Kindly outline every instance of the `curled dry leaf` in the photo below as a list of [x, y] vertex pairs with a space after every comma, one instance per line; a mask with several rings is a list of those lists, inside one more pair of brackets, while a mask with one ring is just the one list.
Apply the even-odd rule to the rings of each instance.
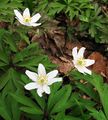
[[81, 43], [77, 41], [73, 42], [71, 41], [67, 41], [66, 44], [64, 53], [70, 56], [72, 56], [72, 49], [77, 46], [79, 48], [83, 47], [82, 46]]
[[95, 72], [100, 74], [105, 77], [106, 75], [106, 71], [107, 73], [106, 68], [106, 59], [107, 58], [103, 57], [103, 55], [98, 52], [94, 52], [87, 58], [95, 60], [95, 64], [92, 65], [91, 69]]
[[59, 57], [61, 58], [53, 57], [51, 55], [50, 59], [51, 59], [53, 63], [58, 65], [58, 68], [59, 72], [63, 73], [64, 74], [65, 74], [73, 69], [74, 67], [71, 60], [70, 60], [65, 57]]
[[55, 27], [56, 28], [50, 28], [47, 33], [49, 38], [49, 39], [53, 40], [53, 41], [57, 47], [57, 48], [61, 50], [64, 46], [65, 44], [65, 35], [64, 31], [60, 29]]

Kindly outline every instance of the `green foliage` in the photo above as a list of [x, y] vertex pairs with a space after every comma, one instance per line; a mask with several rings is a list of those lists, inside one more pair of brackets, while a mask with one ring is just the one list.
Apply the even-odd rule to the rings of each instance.
[[[93, 73], [92, 77], [91, 75], [84, 75], [75, 71], [70, 74], [69, 77], [75, 80], [67, 84], [61, 82], [51, 85], [51, 95], [43, 95], [43, 97], [39, 97], [36, 90], [26, 91], [23, 86], [31, 81], [25, 74], [25, 70], [30, 70], [36, 72], [38, 64], [41, 63], [45, 65], [47, 71], [54, 69], [57, 65], [52, 64], [48, 57], [42, 50], [37, 43], [32, 43], [29, 36], [28, 37], [28, 32], [32, 30], [37, 35], [37, 31], [31, 27], [25, 27], [19, 24], [15, 19], [13, 9], [23, 9], [28, 7], [32, 13], [39, 12], [43, 15], [47, 15], [52, 17], [53, 19], [58, 17], [61, 15], [65, 15], [65, 20], [66, 25], [64, 27], [68, 34], [71, 38], [70, 34], [74, 35], [75, 32], [81, 33], [86, 32], [86, 36], [90, 36], [97, 42], [108, 43], [108, 32], [107, 28], [108, 24], [108, 17], [107, 13], [103, 12], [102, 8], [101, 3], [107, 4], [108, 0], [97, 1], [83, 0], [23, 0], [0, 0], [0, 21], [8, 23], [7, 29], [0, 29], [0, 119], [9, 120], [20, 120], [23, 115], [26, 119], [35, 120], [41, 120], [45, 119], [54, 120], [89, 120], [93, 119], [100, 120], [108, 120], [108, 94], [107, 96], [108, 89], [108, 85], [103, 82], [103, 78], [98, 75]], [[79, 21], [78, 25], [75, 27], [69, 24], [75, 20]], [[82, 79], [88, 82], [85, 84], [78, 81]], [[20, 46], [21, 43], [26, 44], [21, 49]], [[87, 95], [87, 98], [84, 98], [83, 95]], [[41, 31], [38, 29], [39, 33]]]
[[1, 106], [0, 109], [0, 114], [4, 119], [9, 120], [15, 120], [13, 119], [19, 120], [20, 118], [20, 114], [21, 116], [20, 112], [19, 107], [17, 102], [12, 99], [12, 97], [10, 97], [9, 93], [16, 91], [20, 91], [21, 93], [20, 89], [21, 91], [21, 88], [19, 84], [17, 84], [17, 82], [20, 78], [20, 73], [16, 72], [14, 69], [10, 68], [11, 69], [7, 70], [7, 72], [3, 74], [0, 78], [0, 82], [1, 88], [0, 87], [1, 92], [0, 97], [1, 98], [0, 105]]
[[[28, 37], [25, 31], [23, 30], [28, 30], [18, 26], [15, 28], [11, 26], [10, 29], [0, 29], [0, 99], [1, 97], [0, 106], [0, 117], [1, 117], [6, 120], [20, 120], [22, 112], [24, 112], [28, 114], [26, 115], [33, 114], [40, 115], [37, 117], [40, 117], [43, 113], [41, 109], [45, 109], [44, 108], [45, 101], [32, 91], [33, 96], [34, 94], [34, 99], [36, 99], [39, 105], [36, 104], [29, 98], [25, 96], [24, 95], [24, 84], [22, 87], [21, 82], [21, 74], [23, 74], [27, 68], [28, 69], [34, 71], [36, 71], [39, 63], [43, 63], [47, 68], [48, 71], [53, 68], [55, 67], [55, 65], [51, 63], [51, 62], [48, 58], [43, 52], [37, 43], [30, 43], [32, 42], [28, 39], [26, 40]], [[21, 49], [19, 49], [19, 44], [20, 42], [24, 42], [26, 46]], [[18, 31], [15, 30], [18, 28]], [[26, 38], [25, 39], [25, 40], [22, 39]], [[23, 105], [25, 106], [20, 106]], [[21, 32], [20, 30], [21, 28]]]
[[93, 10], [89, 10], [91, 9], [86, 10], [81, 16], [80, 14], [80, 19], [82, 22], [81, 21], [81, 26], [84, 30], [82, 31], [87, 30], [88, 30], [88, 31], [91, 36], [91, 37], [95, 37], [97, 35], [97, 31], [100, 29], [102, 29], [103, 25], [102, 27], [103, 17], [102, 15], [99, 15], [101, 11], [101, 8], [98, 7], [98, 5], [95, 5], [95, 9]]
[[[84, 34], [82, 33], [86, 33], [82, 36], [85, 37], [85, 36], [89, 38], [90, 37], [96, 41], [96, 42], [101, 43], [108, 43], [108, 34], [106, 34], [107, 32], [106, 25], [108, 25], [108, 19], [107, 6], [101, 5], [99, 5], [103, 3], [103, 2], [107, 4], [107, 0], [100, 1], [80, 0], [81, 1], [77, 0], [52, 0], [54, 1], [47, 0], [39, 1], [37, 0], [37, 2], [33, 2], [37, 5], [36, 11], [40, 11], [44, 14], [46, 14], [51, 17], [58, 19], [59, 16], [65, 18], [64, 21], [70, 21], [68, 24], [67, 22], [65, 26], [67, 30], [67, 35], [71, 37], [68, 39], [73, 39], [74, 34], [77, 33], [79, 35]], [[79, 22], [77, 26], [73, 26], [69, 24], [74, 21], [78, 21], [79, 19]], [[102, 7], [105, 7], [106, 10], [104, 11]], [[43, 9], [45, 9], [45, 11], [41, 11]], [[80, 37], [82, 37], [81, 35]]]
[[52, 0], [54, 1], [46, 0], [42, 0], [44, 1], [39, 1], [38, 5], [40, 6], [36, 9], [39, 9], [37, 10], [46, 9], [46, 13], [51, 16], [53, 17], [57, 14], [62, 13], [60, 12], [64, 12], [67, 16], [68, 17], [71, 19], [75, 18], [73, 17], [78, 17], [81, 13], [87, 9], [93, 9], [93, 5], [89, 3], [91, 2], [88, 0], [77, 1], [79, 0], [75, 1], [77, 0], [62, 0], [64, 1], [58, 0]]
[[62, 1], [58, 0], [53, 2], [50, 4], [49, 12], [48, 10], [49, 13], [47, 14], [53, 15], [57, 13], [64, 12], [70, 19], [74, 19], [72, 18], [77, 17], [81, 14], [82, 14], [82, 12], [86, 10], [88, 7], [88, 9], [92, 9], [93, 8], [92, 3], [91, 5], [89, 0], [82, 0], [80, 1], [76, 0], [78, 1], [74, 0], [64, 0]]
[[23, 0], [1, 0], [0, 3], [0, 21], [10, 22], [13, 23], [14, 17], [13, 18], [14, 14], [13, 11], [14, 9], [23, 8], [22, 4]]
[[[100, 98], [100, 102], [102, 102], [102, 107], [103, 105], [104, 112], [100, 110], [101, 111], [95, 111], [97, 110], [90, 109], [91, 112], [92, 110], [92, 114], [94, 117], [95, 118], [98, 120], [100, 120], [100, 118], [102, 118], [106, 120], [108, 119], [108, 101], [107, 103], [108, 99], [107, 93], [108, 89], [108, 85], [105, 83], [103, 83], [103, 78], [99, 75], [93, 73], [90, 77], [90, 75], [82, 75], [82, 74], [75, 71], [75, 72], [72, 73], [72, 75], [73, 75], [75, 79], [81, 79], [86, 80], [95, 87], [98, 93]], [[100, 113], [100, 116], [97, 115]]]

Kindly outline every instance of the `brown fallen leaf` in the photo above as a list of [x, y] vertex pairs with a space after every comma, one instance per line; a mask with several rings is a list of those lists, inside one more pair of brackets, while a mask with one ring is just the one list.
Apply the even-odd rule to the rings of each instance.
[[64, 74], [66, 74], [70, 71], [72, 70], [73, 66], [72, 62], [70, 62], [64, 63], [66, 62], [62, 63], [59, 67], [59, 71]]
[[8, 27], [8, 23], [4, 22], [0, 22], [0, 28], [7, 28]]
[[77, 41], [73, 42], [71, 41], [67, 41], [66, 44], [64, 53], [68, 55], [68, 56], [72, 56], [72, 49], [77, 46], [79, 48], [83, 47], [82, 46], [81, 43]]
[[65, 44], [65, 33], [62, 29], [55, 27], [56, 28], [52, 28], [48, 29], [47, 34], [48, 34], [48, 38], [53, 41], [58, 49], [62, 52], [63, 48]]
[[17, 45], [19, 51], [23, 50], [27, 45], [27, 43], [26, 42], [21, 40]]
[[92, 59], [95, 60], [95, 64], [92, 65], [91, 69], [95, 72], [99, 74], [100, 74], [105, 77], [106, 75], [106, 58], [104, 57], [103, 56], [101, 53], [97, 52], [93, 52], [88, 58], [88, 59]]
[[50, 58], [53, 63], [58, 65], [58, 69], [60, 73], [65, 74], [72, 70], [74, 67], [72, 61], [67, 59], [67, 58], [62, 57], [58, 58], [56, 57], [50, 56]]

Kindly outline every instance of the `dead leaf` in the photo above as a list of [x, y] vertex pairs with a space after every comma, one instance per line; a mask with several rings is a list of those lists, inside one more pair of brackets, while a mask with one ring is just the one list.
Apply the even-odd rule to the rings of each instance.
[[93, 52], [88, 58], [88, 59], [92, 59], [95, 60], [95, 64], [92, 65], [91, 69], [95, 72], [100, 74], [103, 75], [101, 76], [106, 75], [106, 60], [103, 56], [103, 55], [98, 52]]
[[64, 31], [60, 29], [55, 27], [56, 28], [50, 28], [47, 32], [48, 36], [50, 40], [54, 40], [53, 41], [59, 50], [62, 51], [63, 49], [62, 48], [64, 47], [65, 43], [65, 35]]
[[8, 23], [4, 22], [0, 22], [0, 28], [7, 28], [8, 27]]
[[74, 67], [72, 61], [68, 60], [67, 58], [61, 57], [60, 58], [60, 59], [56, 57], [52, 57], [51, 55], [50, 59], [51, 57], [51, 60], [53, 63], [58, 65], [58, 68], [59, 72], [65, 74], [72, 70]]

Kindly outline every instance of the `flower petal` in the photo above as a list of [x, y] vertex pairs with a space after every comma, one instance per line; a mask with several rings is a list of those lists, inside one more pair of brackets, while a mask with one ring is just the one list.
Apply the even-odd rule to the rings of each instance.
[[75, 68], [80, 72], [84, 74], [84, 67], [82, 67], [75, 65]]
[[77, 54], [77, 47], [74, 47], [72, 50], [72, 55], [74, 60], [76, 60], [78, 55]]
[[84, 47], [83, 47], [79, 49], [78, 54], [78, 58], [83, 58], [84, 56], [84, 52], [86, 48]]
[[95, 60], [87, 59], [85, 59], [86, 66], [85, 64], [86, 68], [87, 67], [95, 63]]
[[44, 93], [50, 94], [50, 87], [48, 85], [44, 85], [43, 88], [43, 90], [46, 92]]
[[15, 17], [22, 25], [24, 25], [26, 24], [22, 21], [24, 20], [21, 20], [16, 17]]
[[62, 80], [62, 78], [60, 77], [58, 78], [48, 79], [48, 85], [51, 85], [56, 82], [61, 82]]
[[42, 97], [42, 93], [45, 91], [41, 88], [43, 87], [39, 87], [37, 90], [37, 94], [41, 97]]
[[41, 23], [34, 23], [30, 22], [30, 26], [34, 26], [35, 27], [41, 25]]
[[49, 79], [51, 79], [57, 76], [58, 72], [58, 70], [54, 70], [52, 71], [47, 74], [47, 75]]
[[37, 73], [29, 71], [30, 70], [26, 70], [26, 72], [25, 72], [28, 77], [33, 81], [36, 81], [37, 79]]
[[28, 22], [29, 23], [24, 22], [23, 25], [28, 26], [33, 26]]
[[72, 61], [75, 67], [77, 64], [77, 60], [72, 60]]
[[30, 12], [28, 8], [26, 8], [23, 13], [23, 17], [30, 17]]
[[40, 19], [41, 15], [39, 13], [35, 14], [31, 19], [31, 23], [32, 21], [33, 23], [38, 21]]
[[14, 12], [18, 20], [19, 22], [19, 20], [22, 21], [23, 21], [23, 17], [19, 11], [18, 10], [14, 10]]
[[46, 75], [46, 71], [44, 66], [41, 64], [39, 64], [38, 69], [38, 73], [39, 77], [41, 75]]
[[34, 82], [30, 82], [32, 83], [29, 83], [23, 87], [25, 87], [25, 89], [30, 90], [38, 88], [38, 85]]
[[85, 67], [84, 70], [84, 72], [90, 75], [92, 74], [91, 70], [90, 70]]

